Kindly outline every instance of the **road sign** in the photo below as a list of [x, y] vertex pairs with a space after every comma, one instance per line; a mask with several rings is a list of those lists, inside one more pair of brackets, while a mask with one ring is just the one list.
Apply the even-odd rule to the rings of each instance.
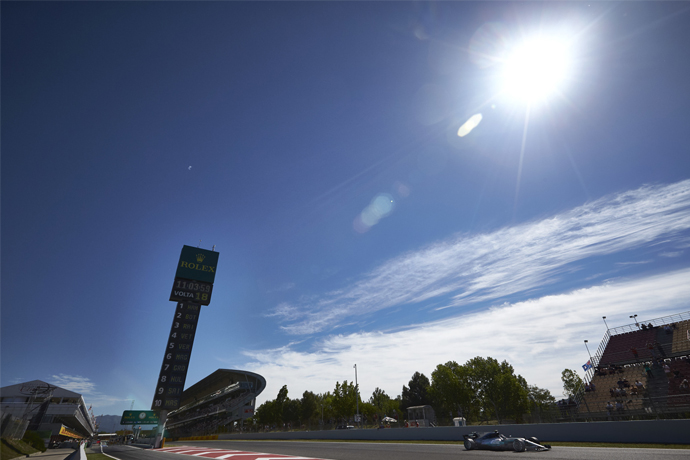
[[193, 302], [202, 305], [209, 305], [213, 288], [213, 284], [200, 281], [189, 280], [182, 278], [175, 278], [170, 298], [171, 301], [184, 302]]
[[157, 425], [159, 422], [158, 415], [153, 411], [141, 411], [127, 410], [123, 412], [123, 414], [120, 423], [121, 425], [148, 424]]
[[189, 280], [201, 281], [213, 284], [218, 260], [219, 253], [214, 251], [205, 250], [184, 245], [182, 249], [176, 272], [176, 278], [181, 278]]
[[174, 410], [178, 408], [184, 387], [190, 359], [200, 311], [200, 305], [180, 302], [176, 308], [166, 348], [163, 362], [157, 383], [156, 390], [151, 410]]

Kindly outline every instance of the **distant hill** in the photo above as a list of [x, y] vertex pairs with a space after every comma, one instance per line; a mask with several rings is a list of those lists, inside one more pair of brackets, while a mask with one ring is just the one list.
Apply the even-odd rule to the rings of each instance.
[[98, 431], [101, 433], [113, 433], [119, 430], [127, 429], [131, 430], [131, 425], [123, 426], [125, 425], [120, 425], [121, 415], [101, 415], [96, 417], [96, 422], [98, 426]]

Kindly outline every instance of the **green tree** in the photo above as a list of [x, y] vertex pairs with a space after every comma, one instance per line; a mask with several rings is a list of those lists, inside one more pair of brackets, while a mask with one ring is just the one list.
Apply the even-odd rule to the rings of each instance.
[[337, 381], [332, 397], [332, 406], [335, 413], [336, 417], [348, 419], [351, 416], [355, 414], [358, 397], [358, 388], [351, 381], [350, 383], [346, 380], [341, 384]]
[[314, 423], [316, 421], [320, 420], [320, 413], [319, 399], [317, 395], [309, 391], [304, 391], [301, 401], [301, 419], [303, 423], [310, 424]]
[[409, 387], [403, 385], [402, 394], [401, 409], [405, 410], [409, 407], [431, 404], [431, 400], [428, 394], [430, 384], [429, 380], [425, 375], [418, 372], [415, 372], [408, 384]]
[[579, 389], [583, 384], [582, 380], [576, 372], [572, 370], [568, 369], [564, 369], [561, 374], [561, 378], [563, 385], [564, 394], [569, 397], [574, 397]]
[[481, 403], [482, 412], [488, 417], [494, 416], [501, 424], [505, 418], [513, 417], [517, 422], [521, 420], [522, 415], [529, 407], [528, 393], [524, 379], [520, 376], [516, 376], [512, 366], [506, 361], [500, 363], [493, 358], [476, 357], [468, 361], [465, 365], [468, 369], [468, 374], [470, 385], [477, 395]]
[[458, 364], [454, 361], [450, 361], [445, 364], [439, 364], [436, 369], [432, 372], [432, 378], [429, 393], [433, 401], [436, 413], [441, 418], [445, 418], [446, 413], [452, 418], [459, 410], [467, 420], [475, 418], [477, 414], [477, 403], [475, 393], [470, 385], [469, 372], [467, 368]]
[[258, 424], [265, 425], [271, 425], [282, 426], [283, 422], [283, 407], [288, 398], [288, 390], [285, 384], [279, 391], [276, 399], [274, 400], [267, 401], [262, 404], [256, 409], [255, 416]]
[[283, 403], [282, 408], [282, 419], [284, 423], [290, 423], [294, 427], [299, 427], [301, 424], [301, 400], [297, 399], [291, 399], [287, 398]]
[[254, 417], [257, 421], [258, 424], [271, 426], [274, 425], [281, 425], [282, 423], [280, 419], [282, 418], [282, 414], [279, 415], [277, 409], [277, 405], [275, 400], [269, 400], [271, 401], [266, 401], [262, 404], [256, 409]]
[[279, 391], [278, 396], [277, 394], [276, 402], [280, 405], [282, 405], [288, 398], [288, 392], [287, 385], [284, 385]]
[[372, 394], [372, 395], [368, 401], [376, 408], [378, 412], [383, 413], [386, 409], [391, 399], [384, 391], [377, 387]]
[[542, 418], [541, 417], [542, 411], [548, 410], [556, 401], [548, 389], [542, 389], [534, 385], [528, 385], [528, 397], [530, 401], [530, 409], [534, 423], [536, 413], [536, 420], [541, 424]]

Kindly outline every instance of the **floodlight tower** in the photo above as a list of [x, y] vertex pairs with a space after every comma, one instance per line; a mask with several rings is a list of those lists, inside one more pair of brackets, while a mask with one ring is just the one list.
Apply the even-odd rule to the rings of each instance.
[[361, 427], [361, 425], [359, 413], [359, 403], [358, 405], [359, 397], [359, 392], [357, 378], [357, 366], [358, 365], [354, 364], [355, 374], [355, 380], [356, 400], [356, 420], [357, 420], [360, 427]]

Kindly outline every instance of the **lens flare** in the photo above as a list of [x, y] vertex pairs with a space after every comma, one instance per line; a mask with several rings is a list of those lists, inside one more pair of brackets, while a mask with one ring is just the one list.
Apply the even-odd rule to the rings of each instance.
[[469, 134], [472, 130], [478, 126], [482, 119], [482, 114], [478, 113], [470, 117], [458, 130], [457, 134], [459, 137], [463, 137]]
[[383, 218], [391, 214], [395, 206], [395, 202], [392, 196], [386, 193], [382, 193], [377, 195], [365, 209], [354, 219], [353, 226], [357, 232], [362, 233], [366, 232]]

